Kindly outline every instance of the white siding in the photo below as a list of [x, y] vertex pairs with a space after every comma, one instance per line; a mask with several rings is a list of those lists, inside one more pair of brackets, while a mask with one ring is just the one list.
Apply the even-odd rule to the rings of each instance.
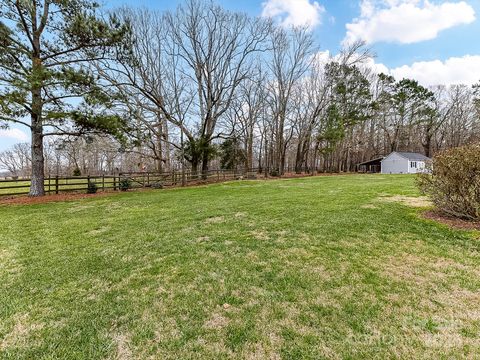
[[416, 167], [411, 167], [411, 161], [409, 161], [409, 173], [415, 173], [424, 172], [425, 170], [425, 162], [423, 161], [416, 161]]
[[405, 174], [409, 173], [410, 167], [410, 161], [397, 153], [393, 152], [381, 161], [382, 174]]

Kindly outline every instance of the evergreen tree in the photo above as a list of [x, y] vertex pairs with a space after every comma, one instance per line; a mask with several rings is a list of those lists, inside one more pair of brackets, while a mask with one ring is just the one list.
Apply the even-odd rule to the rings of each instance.
[[244, 149], [240, 145], [236, 138], [231, 138], [224, 141], [220, 146], [220, 151], [221, 159], [220, 157], [221, 168], [227, 170], [232, 170], [237, 168], [239, 164], [244, 164], [246, 159], [246, 153]]
[[44, 163], [43, 142], [46, 135], [80, 135], [93, 131], [117, 133], [123, 125], [123, 121], [108, 110], [112, 103], [112, 98], [102, 90], [92, 65], [94, 61], [108, 57], [113, 48], [123, 41], [129, 28], [111, 15], [107, 20], [98, 15], [98, 4], [91, 0], [2, 0], [0, 7], [0, 123], [6, 124], [15, 123], [27, 126], [31, 130], [32, 174], [30, 196], [44, 196]]

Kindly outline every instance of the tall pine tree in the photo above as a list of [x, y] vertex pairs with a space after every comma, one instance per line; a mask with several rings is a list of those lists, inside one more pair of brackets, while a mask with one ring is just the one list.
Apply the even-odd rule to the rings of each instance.
[[21, 124], [31, 129], [31, 150], [32, 170], [30, 196], [44, 196], [44, 164], [43, 141], [45, 136], [58, 135], [80, 135], [92, 131], [115, 133], [123, 126], [123, 121], [108, 110], [112, 99], [103, 91], [93, 70], [92, 62], [106, 58], [114, 48], [118, 49], [129, 29], [127, 24], [123, 24], [114, 17], [104, 18], [98, 14], [98, 4], [90, 0], [2, 0], [0, 6], [0, 125], [7, 125], [13, 123]]

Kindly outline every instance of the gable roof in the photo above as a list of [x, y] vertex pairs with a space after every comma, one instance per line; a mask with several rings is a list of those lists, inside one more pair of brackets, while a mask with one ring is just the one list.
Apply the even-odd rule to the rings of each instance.
[[410, 161], [427, 161], [431, 160], [431, 159], [424, 155], [419, 153], [409, 152], [397, 152], [398, 154], [407, 159]]

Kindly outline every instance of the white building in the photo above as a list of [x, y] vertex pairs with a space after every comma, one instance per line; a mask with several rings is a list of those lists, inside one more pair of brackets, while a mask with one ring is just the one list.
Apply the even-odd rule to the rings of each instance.
[[426, 171], [426, 165], [432, 160], [422, 154], [409, 152], [392, 152], [381, 161], [381, 174], [408, 174], [422, 172]]

